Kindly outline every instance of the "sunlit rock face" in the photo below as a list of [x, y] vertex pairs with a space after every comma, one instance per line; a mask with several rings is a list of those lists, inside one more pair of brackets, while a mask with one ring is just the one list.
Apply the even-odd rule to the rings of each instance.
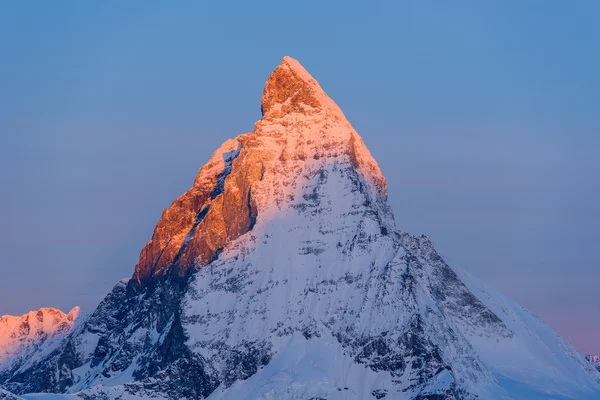
[[192, 187], [165, 210], [139, 260], [132, 278], [119, 282], [90, 315], [77, 323], [51, 346], [31, 353], [27, 364], [0, 363], [0, 385], [14, 393], [50, 392], [69, 393], [87, 400], [114, 399], [339, 400], [527, 400], [551, 397], [556, 400], [600, 398], [600, 375], [576, 351], [539, 319], [461, 270], [449, 267], [426, 236], [413, 236], [397, 229], [387, 199], [387, 183], [378, 165], [340, 109], [297, 61], [286, 56], [267, 80], [262, 99], [262, 117], [252, 131], [225, 142], [199, 171]]
[[[207, 164], [201, 168], [192, 188], [173, 202], [171, 206], [165, 210], [159, 222], [155, 228], [153, 236], [143, 249], [131, 283], [140, 284], [162, 277], [170, 268], [180, 275], [184, 275], [194, 265], [195, 261], [206, 264], [226, 242], [233, 236], [237, 237], [247, 229], [249, 224], [238, 223], [234, 224], [241, 227], [234, 232], [228, 223], [234, 222], [229, 214], [225, 213], [226, 209], [223, 204], [224, 181], [232, 170], [232, 163], [239, 154], [239, 142], [235, 140], [228, 140], [216, 151]], [[247, 201], [242, 207], [248, 215]]]

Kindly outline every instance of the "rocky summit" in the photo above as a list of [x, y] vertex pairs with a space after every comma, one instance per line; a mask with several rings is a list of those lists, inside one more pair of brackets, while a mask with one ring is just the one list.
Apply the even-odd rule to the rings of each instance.
[[261, 104], [262, 116], [252, 131], [225, 142], [200, 170], [191, 188], [165, 209], [129, 280], [119, 282], [90, 316], [74, 319], [61, 334], [37, 347], [25, 342], [0, 361], [0, 384], [5, 394], [60, 393], [69, 398], [94, 399], [296, 399], [300, 400], [383, 399], [421, 400], [504, 399], [600, 399], [600, 374], [543, 321], [462, 270], [448, 266], [426, 236], [413, 236], [398, 229], [387, 201], [387, 184], [379, 166], [337, 105], [325, 93], [317, 81], [295, 60], [286, 56], [266, 81]]

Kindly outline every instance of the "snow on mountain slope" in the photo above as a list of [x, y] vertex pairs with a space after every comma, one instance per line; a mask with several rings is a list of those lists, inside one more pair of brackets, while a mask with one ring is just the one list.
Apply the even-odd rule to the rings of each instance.
[[17, 374], [21, 368], [25, 368], [34, 355], [40, 357], [53, 351], [70, 331], [79, 315], [79, 307], [75, 307], [68, 314], [53, 308], [42, 308], [36, 311], [31, 311], [21, 316], [15, 316], [5, 315], [0, 318], [0, 377]]
[[0, 400], [20, 400], [21, 398], [11, 393], [0, 388]]
[[73, 328], [79, 318], [79, 307], [75, 307], [67, 314], [55, 308], [42, 308], [36, 311], [31, 311], [21, 316], [15, 316], [5, 315], [0, 318], [0, 386], [9, 377], [22, 375], [36, 360], [42, 358], [60, 348], [63, 341]]
[[86, 399], [181, 398], [236, 399], [338, 399], [459, 400], [600, 399], [599, 375], [569, 345], [540, 320], [464, 272], [449, 268], [426, 236], [412, 236], [398, 230], [387, 202], [387, 183], [370, 152], [336, 105], [298, 62], [287, 56], [267, 80], [262, 100], [263, 118], [256, 123], [253, 131], [226, 142], [200, 170], [192, 187], [164, 211], [151, 239], [143, 249], [131, 280], [119, 282], [89, 317], [81, 321], [49, 351], [37, 351], [17, 373], [0, 374], [0, 383], [14, 393], [50, 392], [69, 393]]
[[3, 362], [26, 347], [39, 344], [56, 335], [64, 334], [70, 330], [79, 313], [79, 307], [75, 307], [67, 315], [59, 310], [52, 308], [42, 308], [36, 311], [31, 311], [21, 316], [15, 316], [5, 315], [0, 318], [0, 362]]
[[498, 316], [516, 334], [509, 340], [500, 340], [494, 343], [473, 336], [469, 339], [481, 358], [495, 375], [501, 386], [508, 388], [528, 386], [529, 395], [532, 399], [535, 392], [547, 396], [539, 398], [555, 398], [600, 399], [598, 388], [600, 377], [578, 352], [538, 317], [534, 315], [486, 284], [478, 280], [468, 273], [455, 267], [455, 269], [461, 278], [478, 298]]

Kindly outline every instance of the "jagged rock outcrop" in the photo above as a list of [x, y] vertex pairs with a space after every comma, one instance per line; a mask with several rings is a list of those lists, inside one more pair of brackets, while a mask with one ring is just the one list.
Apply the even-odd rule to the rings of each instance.
[[121, 399], [147, 397], [177, 399], [401, 399], [412, 400], [531, 399], [550, 394], [556, 399], [591, 399], [600, 394], [600, 377], [579, 354], [540, 320], [460, 270], [449, 267], [426, 236], [412, 236], [397, 229], [387, 199], [387, 183], [373, 157], [338, 107], [296, 60], [286, 57], [267, 80], [262, 99], [262, 118], [251, 131], [226, 142], [200, 170], [192, 187], [165, 210], [142, 254], [131, 279], [119, 283], [90, 316], [76, 325], [52, 350], [36, 355], [26, 367], [0, 376], [0, 383], [13, 393], [42, 392], [74, 393], [84, 399]]

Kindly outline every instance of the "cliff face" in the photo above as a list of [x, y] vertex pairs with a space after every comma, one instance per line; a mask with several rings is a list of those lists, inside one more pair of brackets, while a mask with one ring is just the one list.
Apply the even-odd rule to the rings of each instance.
[[194, 264], [197, 258], [200, 264], [205, 264], [213, 258], [219, 248], [222, 248], [226, 240], [237, 237], [249, 228], [249, 222], [237, 221], [230, 208], [245, 210], [245, 214], [249, 214], [247, 202], [241, 205], [239, 198], [237, 203], [238, 207], [222, 205], [225, 180], [232, 170], [232, 163], [240, 153], [239, 142], [235, 140], [228, 140], [216, 151], [207, 164], [201, 168], [192, 188], [173, 202], [164, 212], [154, 231], [153, 237], [146, 245], [142, 251], [132, 279], [133, 284], [142, 284], [161, 277], [171, 268], [182, 277]]

